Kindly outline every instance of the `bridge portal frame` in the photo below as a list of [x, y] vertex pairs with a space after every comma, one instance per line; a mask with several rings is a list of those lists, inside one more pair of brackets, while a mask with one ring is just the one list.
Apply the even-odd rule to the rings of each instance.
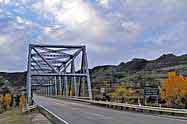
[[[81, 95], [81, 89], [82, 91], [84, 96], [85, 94], [85, 83], [87, 83], [88, 98], [92, 99], [91, 83], [90, 78], [88, 64], [86, 49], [86, 46], [80, 45], [82, 46], [68, 45], [46, 45], [30, 44], [29, 47], [28, 57], [27, 72], [27, 81], [26, 85], [27, 93], [27, 100], [28, 104], [31, 104], [32, 100], [33, 93], [32, 87], [36, 87], [43, 88], [47, 87], [47, 92], [49, 92], [54, 95], [58, 95], [58, 89], [62, 94], [62, 89], [66, 97], [71, 94], [69, 93], [68, 95], [68, 84], [69, 86], [70, 84], [69, 89], [72, 88], [72, 84], [74, 88], [74, 96], [78, 96], [77, 97]], [[76, 71], [75, 69], [76, 65], [75, 64], [75, 59], [79, 56], [81, 56], [81, 65], [80, 70]], [[45, 77], [45, 83], [41, 83], [43, 79], [42, 77]], [[74, 52], [68, 53], [68, 52], [72, 50], [74, 50]], [[71, 83], [68, 83], [68, 78], [69, 78]], [[70, 69], [68, 73], [67, 68], [71, 68]], [[51, 86], [53, 88], [50, 90]], [[79, 79], [79, 83], [77, 83], [78, 81]], [[63, 88], [62, 86], [63, 83]]]

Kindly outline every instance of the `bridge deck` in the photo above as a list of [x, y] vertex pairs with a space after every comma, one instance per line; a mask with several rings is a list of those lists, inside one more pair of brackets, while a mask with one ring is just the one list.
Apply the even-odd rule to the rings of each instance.
[[173, 117], [161, 116], [157, 116], [140, 113], [127, 112], [123, 111], [119, 111], [100, 107], [94, 106], [84, 103], [61, 100], [38, 96], [35, 96], [35, 100], [38, 104], [42, 105], [67, 122], [67, 124], [116, 124], [187, 124], [187, 120], [183, 120], [177, 119]]

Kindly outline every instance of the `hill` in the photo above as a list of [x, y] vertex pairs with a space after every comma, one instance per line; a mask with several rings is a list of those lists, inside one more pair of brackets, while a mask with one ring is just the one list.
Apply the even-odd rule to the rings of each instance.
[[131, 61], [125, 63], [123, 62], [118, 65], [114, 66], [114, 65], [99, 66], [92, 69], [91, 70], [91, 77], [93, 85], [94, 88], [96, 92], [99, 92], [99, 87], [104, 87], [109, 93], [113, 87], [114, 89], [116, 84], [123, 83], [130, 87], [134, 87], [143, 88], [144, 84], [145, 85], [159, 86], [160, 80], [166, 77], [168, 72], [172, 71], [176, 71], [179, 74], [183, 75], [187, 75], [187, 55], [178, 56], [171, 54], [165, 54], [154, 60], [149, 60], [136, 58]]
[[[123, 62], [118, 65], [107, 65], [94, 67], [93, 69], [90, 69], [90, 72], [92, 84], [93, 89], [97, 92], [99, 92], [100, 88], [103, 87], [107, 89], [109, 91], [116, 85], [120, 83], [125, 83], [130, 87], [138, 87], [140, 88], [147, 84], [152, 85], [159, 85], [161, 79], [165, 78], [168, 72], [171, 71], [175, 71], [180, 74], [183, 75], [187, 75], [187, 55], [178, 56], [171, 54], [165, 54], [154, 60], [148, 60], [144, 59], [136, 58], [131, 61], [127, 62]], [[26, 78], [26, 72], [12, 73], [0, 72], [0, 76], [4, 77], [7, 80], [12, 83], [13, 86], [25, 86]]]

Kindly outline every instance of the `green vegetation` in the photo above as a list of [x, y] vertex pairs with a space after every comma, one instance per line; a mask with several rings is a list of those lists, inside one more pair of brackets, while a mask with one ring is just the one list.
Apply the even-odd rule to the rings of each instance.
[[[18, 87], [19, 86], [25, 86], [26, 78], [26, 72], [20, 72], [10, 73], [4, 72], [0, 72], [0, 81], [2, 77], [4, 81], [5, 80], [9, 81], [11, 85]], [[2, 81], [3, 83], [5, 82], [3, 81]], [[1, 84], [1, 80], [0, 83]], [[1, 88], [1, 85], [0, 86]]]
[[4, 77], [2, 76], [0, 76], [0, 86], [4, 85], [5, 81]]

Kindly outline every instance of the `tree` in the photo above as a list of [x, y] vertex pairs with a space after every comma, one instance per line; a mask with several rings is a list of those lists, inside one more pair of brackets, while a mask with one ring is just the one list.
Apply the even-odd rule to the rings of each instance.
[[178, 100], [184, 98], [187, 93], [187, 77], [179, 76], [177, 76], [176, 72], [169, 72], [168, 74], [168, 78], [163, 80], [161, 84], [161, 98], [165, 100], [166, 102], [167, 100], [167, 106], [171, 106], [174, 103], [176, 103], [181, 104], [178, 102], [183, 100]]
[[0, 76], [0, 86], [4, 85], [5, 81], [4, 77]]
[[132, 88], [128, 88], [123, 84], [119, 84], [121, 85], [118, 85], [114, 91], [113, 93], [112, 91], [112, 96], [114, 100], [118, 100], [116, 101], [122, 100], [122, 102], [127, 101], [128, 97], [130, 97], [134, 95], [134, 92]]

